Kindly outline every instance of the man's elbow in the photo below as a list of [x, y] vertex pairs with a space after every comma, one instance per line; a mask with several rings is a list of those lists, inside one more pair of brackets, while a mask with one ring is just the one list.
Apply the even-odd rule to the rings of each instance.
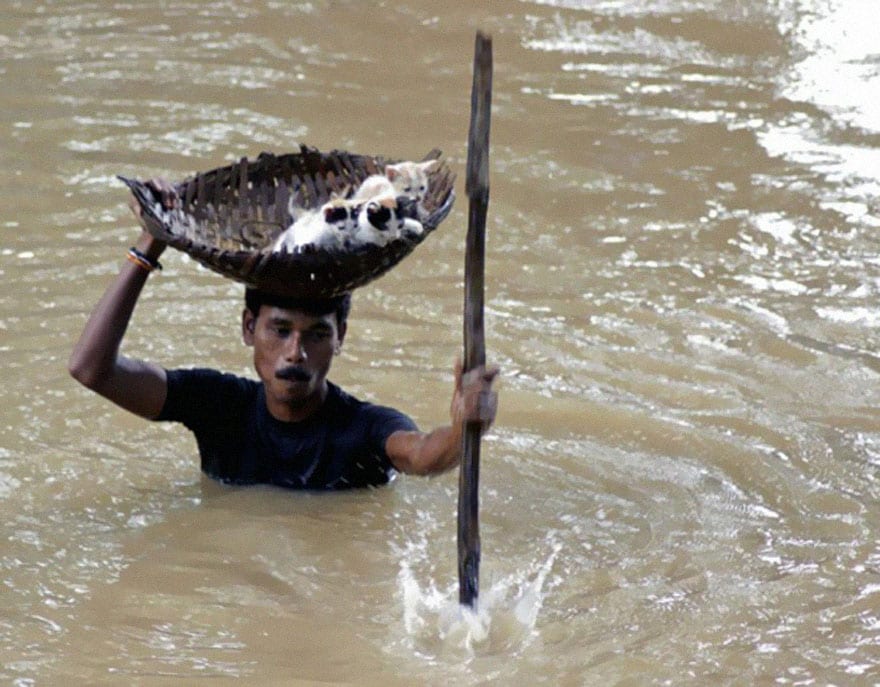
[[406, 474], [425, 476], [443, 473], [458, 465], [459, 453], [451, 428], [443, 428], [427, 434], [416, 431], [410, 432], [396, 432], [387, 440], [386, 449], [393, 466], [400, 472]]
[[409, 461], [398, 468], [400, 472], [410, 475], [423, 476], [434, 474], [434, 471], [431, 470], [431, 467], [420, 463], [416, 461]]
[[91, 390], [95, 390], [100, 387], [104, 377], [97, 368], [88, 364], [75, 353], [70, 356], [67, 367], [69, 374], [78, 382], [85, 387]]
[[453, 468], [458, 464], [458, 457], [451, 455], [434, 456], [430, 457], [418, 454], [403, 465], [401, 471], [407, 474], [422, 476], [438, 475], [447, 472]]

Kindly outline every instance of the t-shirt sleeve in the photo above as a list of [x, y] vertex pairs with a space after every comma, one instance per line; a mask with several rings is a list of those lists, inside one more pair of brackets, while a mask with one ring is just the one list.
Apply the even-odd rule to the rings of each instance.
[[395, 409], [383, 406], [371, 406], [370, 411], [371, 418], [370, 429], [371, 443], [376, 451], [390, 464], [385, 448], [388, 437], [396, 431], [418, 431], [417, 425], [410, 417]]
[[241, 416], [248, 389], [254, 383], [249, 380], [210, 369], [178, 369], [167, 371], [167, 393], [164, 405], [155, 421], [172, 421], [179, 422], [194, 430], [207, 426], [220, 426]]

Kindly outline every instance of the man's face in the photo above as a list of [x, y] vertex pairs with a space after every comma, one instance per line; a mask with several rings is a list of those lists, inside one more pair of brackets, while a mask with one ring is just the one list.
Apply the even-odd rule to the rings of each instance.
[[283, 420], [293, 419], [290, 413], [322, 401], [326, 392], [326, 378], [334, 355], [338, 352], [344, 336], [344, 330], [340, 333], [334, 313], [317, 316], [263, 304], [256, 319], [246, 308], [243, 315], [243, 337], [246, 344], [253, 346], [255, 368], [266, 389], [267, 403], [272, 414]]

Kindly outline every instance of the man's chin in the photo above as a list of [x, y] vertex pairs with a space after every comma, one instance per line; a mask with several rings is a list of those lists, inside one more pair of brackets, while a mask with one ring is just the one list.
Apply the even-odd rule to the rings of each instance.
[[301, 380], [277, 380], [281, 385], [279, 389], [278, 397], [284, 399], [285, 404], [295, 407], [306, 404], [312, 400], [316, 393], [311, 384], [311, 380], [299, 381]]
[[307, 395], [311, 389], [310, 380], [277, 380], [283, 390], [288, 394], [298, 396], [303, 395]]

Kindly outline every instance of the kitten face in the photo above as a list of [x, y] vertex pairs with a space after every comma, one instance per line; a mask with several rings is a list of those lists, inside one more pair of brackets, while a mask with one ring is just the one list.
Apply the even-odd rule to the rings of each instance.
[[364, 202], [360, 207], [357, 216], [357, 225], [352, 239], [355, 245], [373, 244], [381, 246], [385, 245], [391, 240], [397, 237], [398, 233], [395, 223], [396, 217], [396, 202], [393, 197], [385, 196]]
[[422, 220], [427, 214], [423, 201], [428, 191], [429, 182], [428, 174], [438, 163], [437, 159], [421, 163], [411, 162], [403, 162], [387, 165], [383, 174], [378, 174], [367, 177], [362, 183], [352, 198], [361, 201], [383, 198], [403, 198], [414, 203], [417, 217]]
[[383, 232], [389, 232], [393, 231], [392, 220], [394, 216], [393, 208], [386, 204], [379, 202], [370, 202], [366, 204], [366, 216], [369, 223], [376, 231]]
[[329, 201], [321, 207], [321, 213], [323, 214], [325, 222], [340, 231], [344, 231], [353, 229], [356, 223], [357, 206], [349, 200], [340, 198], [336, 198]]
[[419, 205], [428, 191], [428, 173], [438, 164], [436, 159], [421, 163], [409, 162], [403, 162], [386, 166], [385, 172], [386, 176], [392, 183], [398, 194], [414, 199]]
[[353, 245], [372, 244], [382, 246], [407, 234], [421, 234], [423, 230], [422, 224], [418, 221], [404, 216], [396, 199], [392, 197], [384, 197], [364, 203], [359, 211], [357, 225], [353, 237]]

